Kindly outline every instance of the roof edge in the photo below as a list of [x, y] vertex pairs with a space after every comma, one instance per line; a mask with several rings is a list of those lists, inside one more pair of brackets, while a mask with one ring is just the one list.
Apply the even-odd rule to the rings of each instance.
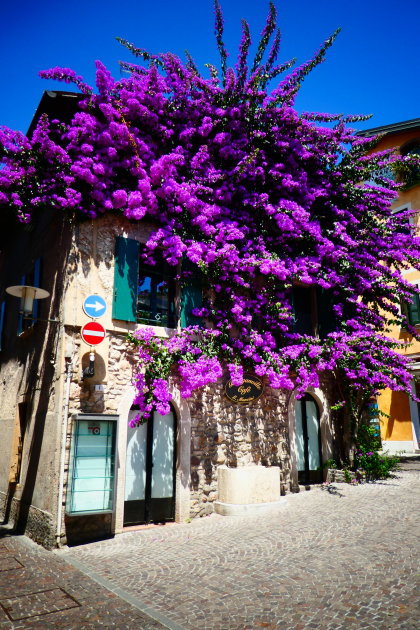
[[355, 134], [358, 136], [365, 137], [373, 136], [379, 134], [391, 134], [409, 130], [420, 126], [420, 118], [417, 118], [409, 120], [377, 127], [359, 131]]
[[31, 136], [42, 114], [46, 113], [59, 118], [60, 113], [65, 112], [68, 114], [76, 111], [76, 103], [87, 96], [83, 94], [74, 92], [54, 90], [45, 90], [42, 95], [27, 132], [27, 137]]

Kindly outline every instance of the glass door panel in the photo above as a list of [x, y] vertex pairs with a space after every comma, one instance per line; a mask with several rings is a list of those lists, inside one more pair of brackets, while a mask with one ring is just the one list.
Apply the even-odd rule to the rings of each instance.
[[297, 471], [304, 471], [305, 469], [304, 437], [303, 428], [302, 410], [302, 406], [301, 401], [297, 401], [295, 413], [296, 428], [295, 437], [296, 445]]
[[153, 464], [152, 475], [151, 498], [165, 498], [173, 496], [173, 483], [174, 441], [174, 424], [173, 413], [163, 416], [155, 412], [153, 420], [153, 445], [152, 450]]
[[304, 484], [315, 483], [322, 481], [322, 477], [320, 437], [320, 427], [318, 407], [314, 399], [307, 393], [304, 397], [296, 402], [295, 413], [295, 442], [298, 478], [299, 482]]
[[308, 456], [309, 470], [318, 470], [320, 466], [319, 430], [318, 412], [316, 404], [313, 400], [306, 400], [306, 415], [308, 439]]
[[153, 462], [151, 482], [151, 498], [149, 506], [149, 520], [159, 522], [173, 519], [174, 515], [174, 471], [175, 439], [175, 421], [173, 412], [164, 416], [155, 412], [153, 418], [152, 462]]
[[[145, 517], [146, 466], [147, 427], [147, 423], [133, 428], [128, 425], [127, 434], [126, 468], [125, 483], [124, 524], [128, 525], [143, 522]], [[139, 412], [137, 410], [130, 410], [129, 421]]]

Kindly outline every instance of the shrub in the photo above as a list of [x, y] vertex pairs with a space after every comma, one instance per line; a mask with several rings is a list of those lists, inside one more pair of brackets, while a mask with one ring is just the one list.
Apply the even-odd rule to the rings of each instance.
[[385, 454], [381, 454], [377, 451], [381, 446], [380, 440], [375, 427], [367, 425], [362, 425], [358, 430], [357, 449], [354, 462], [354, 469], [361, 475], [364, 471], [366, 480], [370, 481], [378, 479], [385, 479], [390, 477], [392, 471], [398, 468], [399, 460], [398, 456], [389, 456]]

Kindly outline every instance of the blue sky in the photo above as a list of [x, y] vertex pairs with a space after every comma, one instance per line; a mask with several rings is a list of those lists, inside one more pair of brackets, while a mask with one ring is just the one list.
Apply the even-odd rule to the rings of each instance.
[[[132, 60], [131, 56], [114, 38], [119, 36], [153, 52], [173, 52], [181, 56], [187, 48], [203, 72], [205, 62], [218, 63], [218, 58], [213, 31], [214, 18], [212, 0], [127, 0], [123, 2], [90, 0], [65, 2], [61, 0], [23, 0], [4, 4], [0, 29], [0, 58], [3, 93], [0, 105], [0, 124], [26, 131], [44, 89], [66, 89], [66, 85], [38, 79], [38, 71], [55, 66], [71, 67], [89, 83], [94, 82], [94, 60], [99, 59], [105, 63], [115, 76], [119, 75], [118, 60]], [[420, 2], [416, 0], [348, 0], [276, 0], [282, 34], [281, 62], [297, 55], [299, 62], [306, 61], [326, 38], [339, 26], [343, 30], [329, 52], [326, 61], [307, 78], [296, 103], [297, 110], [373, 114], [372, 120], [357, 127], [367, 128], [420, 117], [419, 42]], [[225, 20], [225, 42], [230, 53], [230, 62], [234, 65], [241, 32], [240, 18], [248, 19], [255, 44], [264, 25], [268, 4], [265, 0], [221, 0]]]

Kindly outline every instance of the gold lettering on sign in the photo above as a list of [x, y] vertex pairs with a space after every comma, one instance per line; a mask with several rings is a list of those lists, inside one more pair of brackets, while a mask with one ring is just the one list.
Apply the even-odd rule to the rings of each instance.
[[228, 399], [235, 403], [244, 404], [251, 403], [257, 400], [261, 395], [263, 391], [263, 384], [261, 380], [250, 375], [244, 375], [243, 382], [242, 384], [238, 386], [233, 384], [232, 380], [228, 381], [225, 386], [225, 394]]

